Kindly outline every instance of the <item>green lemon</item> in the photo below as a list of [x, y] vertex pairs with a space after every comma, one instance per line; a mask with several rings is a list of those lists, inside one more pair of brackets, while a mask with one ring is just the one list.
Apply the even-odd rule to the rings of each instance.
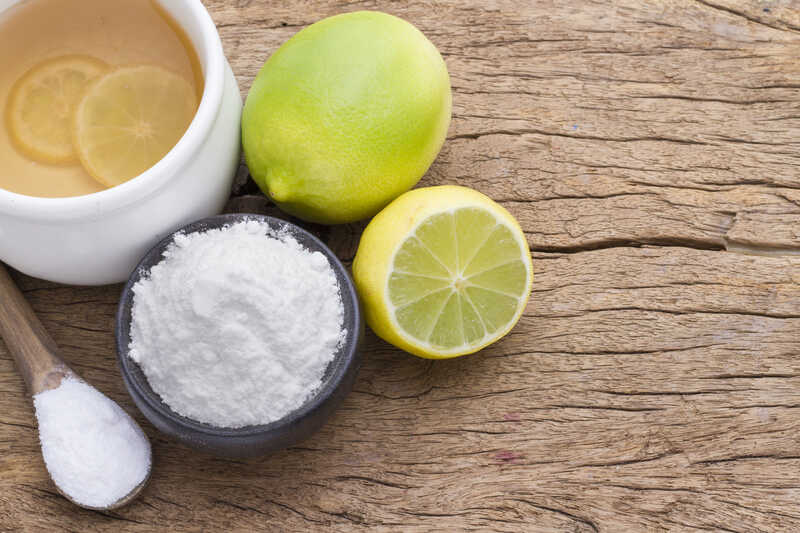
[[451, 93], [447, 67], [433, 44], [410, 23], [385, 13], [362, 11], [333, 16], [313, 24], [294, 35], [271, 56], [256, 77], [247, 98], [242, 115], [242, 140], [246, 160], [253, 178], [263, 191], [284, 210], [304, 220], [328, 224], [352, 222], [372, 216], [395, 198], [415, 185], [430, 166], [444, 142], [451, 115]]

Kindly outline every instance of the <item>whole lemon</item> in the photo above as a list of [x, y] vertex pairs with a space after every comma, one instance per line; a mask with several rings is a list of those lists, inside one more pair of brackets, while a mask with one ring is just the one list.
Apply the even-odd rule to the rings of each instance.
[[328, 224], [352, 222], [372, 216], [395, 198], [415, 185], [431, 165], [444, 141], [451, 117], [451, 94], [448, 69], [434, 45], [410, 23], [386, 13], [363, 11], [333, 16], [311, 25], [294, 35], [269, 58], [256, 77], [246, 99], [242, 119], [242, 141], [247, 164], [256, 183], [282, 210], [305, 220]]

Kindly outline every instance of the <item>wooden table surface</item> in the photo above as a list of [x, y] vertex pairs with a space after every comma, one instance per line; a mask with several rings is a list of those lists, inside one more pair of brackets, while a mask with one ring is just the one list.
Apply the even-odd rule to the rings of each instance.
[[[206, 0], [244, 95], [263, 60], [295, 32], [322, 17], [359, 9], [382, 9], [413, 22], [439, 47], [448, 65], [453, 85], [453, 121], [444, 149], [420, 185], [465, 184], [492, 196], [519, 218], [533, 252], [536, 280], [527, 313], [507, 338], [479, 354], [452, 361], [430, 362], [401, 353], [368, 333], [365, 363], [352, 394], [324, 430], [300, 446], [251, 462], [215, 459], [167, 441], [139, 415], [126, 393], [115, 362], [112, 323], [120, 287], [73, 288], [15, 275], [70, 365], [136, 416], [154, 443], [155, 464], [151, 482], [137, 503], [108, 514], [76, 509], [55, 493], [41, 461], [31, 405], [8, 353], [0, 343], [0, 530], [38, 531], [457, 531], [462, 530], [604, 532], [643, 531], [800, 531], [800, 211], [800, 8], [794, 0], [633, 0], [605, 1], [525, 0], [305, 1]], [[347, 262], [353, 257], [362, 225], [315, 228]], [[231, 210], [273, 211], [241, 171]]]

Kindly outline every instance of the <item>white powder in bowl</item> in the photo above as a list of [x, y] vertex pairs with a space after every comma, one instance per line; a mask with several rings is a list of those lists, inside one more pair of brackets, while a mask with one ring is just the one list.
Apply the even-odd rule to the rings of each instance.
[[160, 262], [133, 286], [130, 357], [140, 365], [152, 388], [177, 414], [215, 426], [231, 428], [270, 423], [299, 408], [320, 386], [325, 370], [346, 336], [343, 327], [344, 309], [335, 273], [324, 254], [307, 250], [288, 234], [275, 234], [266, 223], [252, 220], [213, 230], [177, 235]]
[[145, 480], [150, 468], [151, 450], [149, 441], [137, 424], [113, 401], [88, 384], [73, 378], [64, 378], [59, 387], [34, 395], [34, 402], [43, 456], [51, 477], [60, 490], [78, 504], [91, 507], [103, 508], [119, 501]]

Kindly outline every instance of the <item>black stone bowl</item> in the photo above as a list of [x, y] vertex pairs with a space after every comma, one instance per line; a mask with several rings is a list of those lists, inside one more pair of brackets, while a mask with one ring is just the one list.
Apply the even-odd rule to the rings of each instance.
[[[165, 238], [148, 252], [130, 277], [122, 292], [116, 319], [116, 341], [119, 364], [126, 387], [140, 411], [161, 432], [193, 448], [223, 457], [240, 458], [253, 457], [293, 445], [309, 437], [321, 427], [351, 390], [361, 363], [360, 349], [363, 343], [364, 323], [355, 287], [346, 269], [331, 250], [317, 238], [298, 226], [276, 218], [260, 215], [232, 214], [206, 218], [190, 224]], [[347, 329], [346, 339], [326, 370], [320, 388], [299, 408], [281, 419], [268, 424], [234, 429], [216, 427], [187, 418], [172, 411], [151, 388], [143, 371], [128, 355], [132, 306], [134, 297], [132, 288], [140, 278], [147, 275], [151, 267], [161, 261], [163, 253], [178, 232], [190, 233], [223, 227], [244, 220], [257, 220], [267, 223], [273, 230], [285, 230], [307, 249], [320, 252], [326, 256], [337, 277], [344, 308], [343, 326]]]

